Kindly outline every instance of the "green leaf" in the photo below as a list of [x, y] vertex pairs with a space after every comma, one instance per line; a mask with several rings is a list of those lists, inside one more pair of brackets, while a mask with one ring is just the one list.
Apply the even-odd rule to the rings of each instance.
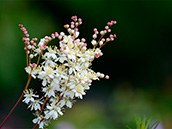
[[[151, 127], [149, 127], [152, 129], [154, 127], [154, 129], [156, 129], [159, 124], [159, 121], [156, 121], [151, 125]], [[154, 126], [155, 126], [155, 127]]]

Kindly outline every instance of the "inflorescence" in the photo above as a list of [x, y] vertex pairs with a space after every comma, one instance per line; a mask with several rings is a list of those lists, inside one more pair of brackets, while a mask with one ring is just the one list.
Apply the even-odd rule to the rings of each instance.
[[[37, 78], [42, 81], [42, 90], [43, 96], [37, 95], [33, 89], [26, 89], [24, 97], [23, 102], [27, 104], [31, 111], [34, 111], [35, 118], [33, 119], [33, 123], [39, 125], [39, 128], [43, 128], [48, 125], [51, 119], [55, 120], [56, 119], [63, 115], [65, 107], [71, 108], [76, 98], [82, 99], [84, 94], [86, 96], [86, 90], [89, 90], [93, 80], [98, 80], [101, 78], [109, 79], [109, 76], [99, 72], [95, 72], [91, 69], [92, 61], [96, 58], [98, 58], [103, 55], [101, 49], [104, 45], [110, 41], [114, 41], [114, 38], [116, 38], [116, 34], [110, 34], [108, 38], [104, 38], [104, 35], [111, 32], [111, 26], [117, 23], [113, 21], [107, 23], [104, 30], [99, 32], [96, 27], [94, 30], [93, 39], [91, 42], [94, 48], [87, 48], [87, 44], [85, 38], [78, 38], [79, 35], [78, 26], [82, 24], [82, 19], [76, 16], [72, 16], [72, 21], [70, 25], [69, 24], [63, 25], [67, 30], [69, 34], [67, 35], [63, 32], [58, 33], [56, 32], [51, 34], [51, 36], [45, 36], [44, 38], [40, 39], [39, 44], [37, 38], [30, 39], [28, 32], [22, 24], [18, 24], [23, 32], [23, 40], [25, 45], [24, 49], [26, 52], [27, 67], [25, 69], [29, 76], [35, 79]], [[59, 47], [55, 46], [48, 46], [49, 42], [57, 38], [59, 39]], [[33, 60], [31, 60], [35, 58], [38, 60], [34, 63]], [[100, 35], [99, 39], [96, 38]]]

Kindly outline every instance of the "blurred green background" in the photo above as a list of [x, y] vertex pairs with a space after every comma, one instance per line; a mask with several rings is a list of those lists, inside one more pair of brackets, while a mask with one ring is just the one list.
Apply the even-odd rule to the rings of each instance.
[[[27, 29], [31, 37], [38, 37], [39, 39], [56, 31], [60, 32], [65, 30], [63, 27], [64, 24], [70, 23], [71, 16], [76, 15], [83, 19], [83, 24], [79, 27], [80, 33], [80, 38], [85, 37], [88, 44], [92, 40], [93, 28], [96, 27], [100, 30], [103, 29], [107, 22], [115, 19], [118, 23], [112, 27], [112, 33], [117, 33], [117, 39], [113, 42], [111, 42], [102, 48], [104, 55], [93, 62], [93, 69], [109, 75], [111, 79], [93, 82], [91, 89], [84, 98], [83, 100], [78, 100], [72, 109], [67, 109], [63, 117], [56, 121], [51, 123], [49, 129], [53, 128], [62, 129], [126, 129], [126, 126], [135, 127], [134, 116], [141, 116], [152, 117], [156, 120], [160, 120], [164, 129], [172, 129], [172, 44], [171, 40], [172, 28], [172, 0], [52, 0], [44, 1], [32, 0], [28, 1], [16, 0], [0, 0], [0, 88], [0, 121], [2, 121], [18, 99], [27, 81], [27, 75], [24, 70], [25, 64], [25, 52], [23, 49], [24, 45], [22, 41], [22, 33], [17, 24], [22, 23]], [[9, 128], [33, 128], [31, 120], [34, 118], [32, 114], [24, 103], [20, 103], [3, 127]], [[36, 80], [32, 80], [30, 87], [34, 88], [40, 86], [40, 82]]]

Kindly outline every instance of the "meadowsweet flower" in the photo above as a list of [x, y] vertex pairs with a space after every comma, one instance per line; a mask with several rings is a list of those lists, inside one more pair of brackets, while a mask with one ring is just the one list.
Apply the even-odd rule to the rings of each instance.
[[30, 102], [34, 102], [34, 100], [35, 102], [34, 97], [39, 97], [39, 96], [34, 94], [32, 89], [28, 89], [30, 90], [26, 90], [24, 97], [26, 98], [22, 101], [25, 102], [27, 104]]
[[33, 100], [35, 101], [31, 101], [30, 106], [29, 104], [28, 108], [31, 108], [31, 112], [34, 108], [34, 110], [40, 110], [41, 109], [40, 104], [43, 104], [43, 102], [39, 100]]
[[[38, 124], [40, 128], [45, 128], [52, 118], [54, 120], [62, 116], [66, 107], [72, 108], [75, 98], [83, 99], [83, 97], [90, 88], [91, 85], [94, 80], [98, 80], [101, 78], [109, 79], [109, 76], [99, 72], [95, 72], [91, 67], [93, 60], [103, 55], [101, 48], [110, 41], [113, 41], [117, 34], [111, 34], [107, 39], [103, 38], [104, 35], [111, 32], [110, 26], [117, 23], [114, 21], [108, 22], [104, 30], [98, 31], [97, 28], [94, 28], [94, 33], [92, 36], [93, 38], [91, 42], [94, 48], [87, 48], [87, 44], [85, 38], [79, 38], [79, 34], [78, 26], [82, 24], [82, 19], [77, 17], [73, 15], [71, 25], [66, 24], [64, 27], [66, 28], [69, 34], [67, 35], [63, 32], [58, 33], [56, 32], [51, 34], [51, 36], [46, 36], [39, 41], [35, 38], [30, 39], [28, 32], [24, 26], [20, 24], [21, 29], [24, 35], [23, 40], [25, 44], [24, 51], [25, 49], [28, 58], [27, 61], [27, 65], [25, 69], [28, 74], [35, 79], [39, 78], [38, 79], [42, 81], [42, 94], [40, 97], [32, 92], [34, 91], [30, 89], [25, 92], [23, 103], [24, 101], [30, 109], [36, 112], [34, 114], [36, 118], [33, 119], [33, 123], [37, 125]], [[52, 46], [48, 43], [55, 38], [59, 38], [59, 46]], [[35, 60], [37, 57], [37, 63], [33, 62], [33, 58]], [[98, 39], [99, 35], [101, 37]]]

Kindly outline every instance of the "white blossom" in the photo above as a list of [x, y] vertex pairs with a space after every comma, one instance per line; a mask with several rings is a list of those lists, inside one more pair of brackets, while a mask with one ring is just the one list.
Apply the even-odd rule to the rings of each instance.
[[[106, 38], [109, 40], [106, 40], [102, 37], [107, 33], [111, 31], [105, 30], [100, 31], [101, 36], [97, 41], [97, 38], [99, 33], [96, 27], [94, 30], [93, 38], [91, 42], [94, 48], [88, 48], [86, 41], [84, 38], [78, 38], [79, 34], [78, 27], [82, 22], [82, 20], [73, 15], [71, 25], [66, 25], [65, 27], [69, 33], [67, 36], [64, 32], [57, 33], [57, 32], [51, 34], [51, 36], [46, 36], [37, 43], [35, 43], [36, 39], [34, 39], [30, 42], [28, 37], [24, 37], [23, 40], [27, 43], [25, 47], [26, 52], [28, 57], [30, 57], [27, 64], [28, 64], [25, 69], [26, 73], [30, 75], [35, 79], [42, 81], [41, 92], [40, 97], [34, 93], [31, 89], [25, 91], [23, 102], [27, 104], [31, 111], [34, 110], [36, 118], [32, 119], [34, 124], [39, 124], [39, 128], [44, 128], [48, 124], [51, 119], [55, 120], [62, 115], [65, 107], [72, 108], [75, 98], [83, 99], [83, 97], [90, 88], [91, 84], [93, 80], [99, 80], [99, 78], [104, 78], [104, 76], [108, 80], [109, 76], [99, 72], [95, 72], [92, 69], [92, 63], [95, 58], [98, 58], [104, 54], [101, 51], [101, 47], [103, 46], [112, 39], [116, 37], [116, 35], [110, 35], [110, 38]], [[47, 46], [51, 40], [56, 39], [54, 38], [59, 38], [59, 46]], [[105, 28], [106, 29], [110, 29], [111, 26], [117, 22], [111, 20]], [[37, 56], [38, 59], [37, 62], [32, 64], [33, 60]], [[23, 32], [26, 28], [21, 28]]]
[[35, 101], [31, 101], [30, 106], [29, 104], [28, 108], [31, 108], [31, 112], [34, 108], [34, 110], [40, 110], [41, 109], [40, 104], [42, 104], [44, 103], [39, 100], [33, 100]]
[[39, 96], [34, 94], [33, 91], [34, 90], [28, 89], [30, 90], [26, 90], [24, 97], [26, 98], [22, 101], [25, 102], [27, 104], [30, 102], [34, 102], [34, 97], [39, 97]]

